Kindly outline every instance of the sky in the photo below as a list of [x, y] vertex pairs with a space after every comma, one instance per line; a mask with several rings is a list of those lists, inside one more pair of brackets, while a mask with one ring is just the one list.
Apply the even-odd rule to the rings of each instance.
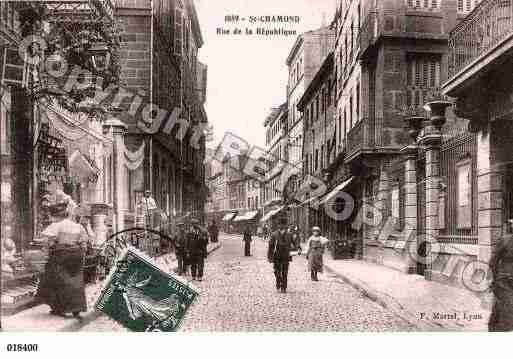
[[[199, 60], [208, 65], [207, 102], [205, 106], [209, 121], [214, 127], [214, 141], [208, 145], [214, 149], [222, 139], [227, 130], [243, 138], [252, 145], [265, 147], [265, 133], [263, 123], [271, 108], [278, 106], [286, 101], [286, 90], [288, 71], [285, 61], [297, 37], [245, 35], [245, 28], [265, 27], [266, 29], [281, 28], [288, 30], [296, 30], [298, 34], [319, 28], [324, 24], [329, 24], [333, 18], [336, 0], [195, 0], [203, 38], [205, 43], [199, 52]], [[287, 23], [249, 24], [249, 17], [266, 15], [300, 16], [300, 23]], [[242, 30], [243, 35], [217, 35], [217, 28], [234, 29], [236, 26]], [[225, 22], [225, 15], [238, 15], [247, 21], [233, 22]]]

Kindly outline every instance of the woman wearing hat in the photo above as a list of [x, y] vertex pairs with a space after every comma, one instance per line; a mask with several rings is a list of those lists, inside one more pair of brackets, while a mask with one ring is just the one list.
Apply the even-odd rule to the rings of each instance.
[[87, 239], [87, 234], [83, 226], [69, 219], [69, 202], [60, 202], [49, 207], [51, 217], [53, 222], [42, 232], [49, 255], [44, 274], [42, 275], [37, 295], [42, 301], [50, 306], [52, 315], [65, 316], [66, 313], [73, 313], [73, 317], [80, 318], [80, 313], [87, 310], [83, 272], [85, 249], [84, 243]]
[[308, 239], [307, 246], [306, 256], [311, 274], [311, 279], [314, 281], [318, 281], [317, 273], [323, 271], [323, 255], [325, 246], [329, 241], [328, 239], [320, 235], [321, 231], [317, 225], [312, 228], [312, 236]]

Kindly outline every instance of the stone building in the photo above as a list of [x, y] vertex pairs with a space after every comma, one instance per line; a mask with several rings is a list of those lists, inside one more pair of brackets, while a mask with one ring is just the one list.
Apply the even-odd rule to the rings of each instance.
[[301, 171], [302, 167], [303, 126], [301, 114], [297, 106], [301, 98], [324, 60], [328, 55], [334, 43], [334, 31], [329, 27], [325, 26], [319, 29], [306, 32], [298, 36], [286, 60], [288, 68], [287, 98], [288, 112], [286, 127], [285, 159], [287, 163]]
[[[85, 212], [92, 217], [92, 226], [99, 241], [105, 240], [107, 210], [117, 200], [114, 188], [113, 145], [119, 138], [119, 129], [124, 126], [110, 114], [94, 112], [86, 105], [76, 109], [77, 100], [68, 93], [63, 93], [56, 82], [60, 79], [73, 79], [71, 70], [75, 64], [68, 59], [68, 73], [50, 78], [48, 71], [25, 63], [18, 56], [18, 47], [24, 37], [33, 35], [45, 38], [51, 36], [54, 41], [62, 41], [70, 23], [78, 27], [83, 26], [84, 22], [77, 21], [75, 14], [32, 2], [1, 2], [0, 7], [0, 21], [2, 26], [0, 31], [1, 84], [0, 127], [2, 150], [2, 239], [10, 238], [15, 242], [17, 251], [22, 253], [50, 222], [44, 206], [48, 199], [55, 199], [64, 193], [72, 197], [77, 204], [87, 206]], [[92, 22], [103, 21], [108, 24], [113, 18], [113, 8], [108, 4], [97, 4], [97, 13], [87, 6], [82, 18]], [[48, 11], [52, 21], [45, 26], [40, 26], [44, 10]], [[96, 66], [90, 67], [84, 62], [90, 75], [96, 70]], [[108, 223], [116, 223], [116, 216], [110, 216]]]
[[[158, 115], [150, 118], [150, 124], [140, 111], [134, 118], [122, 118], [128, 126], [126, 146], [130, 150], [143, 152], [143, 159], [125, 170], [123, 181], [127, 189], [122, 197], [121, 210], [125, 213], [128, 222], [132, 220], [135, 207], [144, 190], [151, 190], [159, 208], [172, 215], [192, 213], [202, 218], [207, 194], [204, 174], [205, 142], [201, 128], [208, 121], [204, 108], [206, 97], [206, 66], [198, 62], [198, 53], [203, 41], [193, 0], [175, 1], [153, 0], [116, 0], [116, 17], [121, 23], [122, 54], [122, 80], [128, 90], [141, 95], [145, 102], [154, 104], [153, 113], [176, 112], [162, 125], [158, 126]], [[120, 105], [126, 111], [133, 103], [133, 97], [127, 96]], [[147, 125], [150, 129], [141, 130], [141, 124]]]
[[[404, 120], [416, 116], [429, 119], [435, 113], [434, 108], [427, 107], [428, 112], [422, 107], [436, 96], [448, 70], [447, 41], [449, 32], [471, 9], [474, 4], [461, 1], [348, 1], [339, 1], [333, 25], [336, 30], [334, 65], [336, 73], [335, 101], [336, 153], [350, 172], [345, 179], [340, 179], [340, 190], [351, 196], [354, 209], [362, 217], [348, 234], [351, 240], [358, 242], [356, 254], [367, 260], [408, 272], [444, 280], [444, 263], [453, 258], [450, 247], [442, 245], [436, 256], [421, 238], [430, 237], [441, 243], [454, 243], [459, 249], [474, 240], [475, 228], [468, 202], [462, 200], [465, 210], [459, 214], [455, 208], [456, 176], [461, 164], [461, 172], [472, 168], [475, 158], [472, 135], [465, 131], [466, 121], [454, 115], [452, 111], [442, 114], [447, 120], [439, 130], [444, 134], [440, 139], [436, 152], [430, 151], [436, 143], [431, 143], [426, 131], [414, 136], [414, 145], [405, 128]], [[427, 266], [424, 261], [414, 260], [408, 254], [409, 249], [427, 258], [437, 258]], [[435, 172], [434, 163], [441, 164]], [[457, 162], [466, 158], [467, 162]], [[465, 187], [468, 194], [471, 189]]]
[[206, 167], [207, 169], [207, 181], [209, 189], [209, 197], [207, 203], [207, 214], [209, 223], [213, 220], [222, 225], [225, 230], [229, 231], [231, 226], [237, 231], [250, 222], [254, 225], [257, 219], [261, 203], [261, 190], [260, 185], [256, 179], [242, 172], [247, 162], [247, 157], [244, 155], [233, 155], [227, 156], [220, 162], [215, 159], [211, 160]]
[[[74, 83], [76, 79], [74, 69], [79, 68], [86, 81], [101, 78], [107, 86], [118, 86], [118, 79], [109, 70], [114, 62], [105, 61], [103, 66], [98, 66], [108, 55], [117, 56], [115, 43], [96, 52], [85, 53], [85, 61], [78, 61], [63, 50], [59, 55], [66, 71], [52, 72], [53, 54], [66, 47], [68, 41], [81, 41], [94, 49], [97, 44], [92, 38], [81, 38], [81, 32], [93, 23], [106, 31], [99, 34], [103, 41], [114, 40], [108, 35], [113, 19], [113, 8], [109, 2], [84, 4], [80, 18], [74, 11], [61, 11], [60, 4], [28, 1], [7, 2], [1, 1], [0, 6], [0, 137], [1, 201], [0, 249], [2, 253], [2, 313], [22, 307], [34, 299], [30, 283], [36, 272], [27, 253], [39, 250], [34, 241], [51, 222], [48, 209], [50, 204], [70, 197], [77, 205], [71, 215], [84, 217], [90, 220], [95, 236], [92, 240], [99, 245], [106, 239], [109, 224], [116, 228], [119, 217], [111, 211], [118, 199], [115, 182], [117, 174], [115, 145], [121, 140], [124, 126], [111, 111], [89, 104], [76, 87], [67, 89], [63, 82]], [[31, 46], [26, 55], [47, 59], [46, 66], [39, 62], [31, 62], [19, 57], [20, 43], [29, 36], [62, 46], [57, 48], [47, 47], [48, 53]], [[13, 243], [17, 256], [7, 259], [4, 254]], [[76, 37], [70, 40], [66, 35], [70, 28], [76, 31]]]
[[287, 135], [288, 110], [287, 103], [285, 103], [276, 108], [272, 108], [264, 123], [266, 134], [266, 152], [265, 165], [266, 171], [261, 188], [261, 193], [262, 223], [270, 221], [273, 214], [278, 214], [278, 211], [284, 207], [283, 189], [281, 183], [282, 174], [286, 163], [287, 140], [286, 133]]
[[[336, 217], [337, 204], [333, 194], [326, 195], [330, 189], [341, 190], [340, 183], [348, 183], [347, 178], [350, 174], [343, 162], [343, 156], [337, 156], [336, 145], [337, 131], [335, 117], [335, 82], [334, 57], [333, 52], [328, 55], [298, 103], [298, 108], [301, 113], [304, 131], [303, 154], [303, 178], [305, 179], [303, 187], [305, 191], [303, 202], [295, 208], [299, 208], [298, 225], [305, 236], [309, 235], [311, 227], [315, 225], [321, 228], [322, 233], [333, 239], [339, 239], [343, 237], [347, 237], [350, 230], [349, 217], [343, 221]], [[312, 177], [324, 183], [326, 187], [320, 192], [315, 190], [314, 182], [307, 180]]]
[[[464, 271], [469, 265], [464, 266], [467, 262], [483, 264], [488, 263], [497, 243], [503, 236], [511, 234], [511, 228], [508, 222], [513, 218], [511, 149], [512, 145], [511, 102], [511, 70], [513, 66], [513, 59], [511, 55], [513, 28], [513, 1], [481, 1], [470, 15], [461, 21], [452, 31], [449, 38], [447, 81], [443, 85], [443, 92], [456, 99], [457, 114], [471, 121], [469, 129], [474, 137], [471, 162], [467, 155], [461, 158], [456, 168], [457, 182], [464, 190], [456, 188], [456, 210], [462, 215], [463, 224], [472, 228], [471, 238], [464, 244], [458, 243], [459, 256], [456, 268], [459, 274], [465, 279], [471, 271]], [[481, 280], [474, 284], [480, 286]], [[468, 176], [472, 181], [465, 181]]]

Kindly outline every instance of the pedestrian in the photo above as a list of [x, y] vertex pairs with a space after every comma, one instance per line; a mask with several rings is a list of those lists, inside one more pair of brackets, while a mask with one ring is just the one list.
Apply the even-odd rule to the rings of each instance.
[[320, 235], [321, 231], [317, 225], [312, 228], [312, 236], [308, 240], [307, 244], [306, 257], [307, 259], [312, 281], [318, 281], [318, 273], [323, 271], [323, 257], [324, 249], [326, 245], [329, 241], [328, 239]]
[[269, 229], [267, 225], [268, 224], [264, 225], [263, 230], [264, 240], [268, 240], [270, 233]]
[[246, 257], [251, 256], [251, 250], [252, 234], [251, 230], [249, 226], [246, 226], [244, 231], [243, 234], [244, 250], [244, 254]]
[[503, 237], [497, 245], [496, 251], [490, 260], [490, 268], [493, 274], [492, 291], [494, 295], [494, 303], [490, 317], [488, 327], [491, 332], [513, 331], [513, 236], [510, 234]]
[[278, 291], [285, 293], [287, 288], [289, 264], [292, 260], [291, 252], [292, 248], [292, 236], [287, 231], [286, 224], [282, 223], [277, 230], [271, 236], [268, 246], [267, 258], [270, 263], [273, 263], [274, 272], [276, 280], [276, 287]]
[[192, 280], [202, 281], [204, 273], [204, 261], [207, 255], [208, 236], [198, 227], [197, 223], [193, 222], [193, 224], [189, 233], [187, 242], [188, 248], [189, 262], [191, 266], [191, 272]]
[[216, 243], [214, 242], [218, 242], [219, 229], [215, 221], [214, 219], [208, 229], [210, 236], [211, 242]]
[[188, 272], [186, 256], [186, 246], [187, 234], [184, 222], [177, 225], [177, 233], [175, 239], [174, 245], [175, 249], [175, 254], [178, 264], [178, 275], [187, 275]]
[[297, 226], [291, 225], [289, 228], [289, 232], [292, 236], [293, 242], [293, 250], [295, 251], [299, 250], [301, 242], [301, 239]]
[[49, 210], [53, 221], [42, 233], [44, 243], [48, 251], [48, 261], [45, 267], [45, 271], [41, 277], [37, 295], [42, 302], [50, 306], [52, 315], [64, 316], [68, 313], [72, 313], [74, 317], [80, 319], [80, 312], [85, 312], [87, 308], [85, 292], [84, 277], [85, 242], [87, 241], [87, 235], [83, 226], [73, 221], [69, 215], [69, 203], [61, 202], [50, 206]]

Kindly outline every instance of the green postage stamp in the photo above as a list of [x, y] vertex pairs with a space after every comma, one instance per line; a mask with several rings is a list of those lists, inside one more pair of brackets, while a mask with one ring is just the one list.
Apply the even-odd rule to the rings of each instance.
[[123, 253], [106, 281], [103, 289], [95, 304], [95, 308], [128, 329], [139, 332], [148, 331], [160, 331], [169, 332], [176, 331], [189, 308], [199, 295], [198, 291], [175, 276], [165, 273], [154, 265], [135, 249], [129, 247]]

